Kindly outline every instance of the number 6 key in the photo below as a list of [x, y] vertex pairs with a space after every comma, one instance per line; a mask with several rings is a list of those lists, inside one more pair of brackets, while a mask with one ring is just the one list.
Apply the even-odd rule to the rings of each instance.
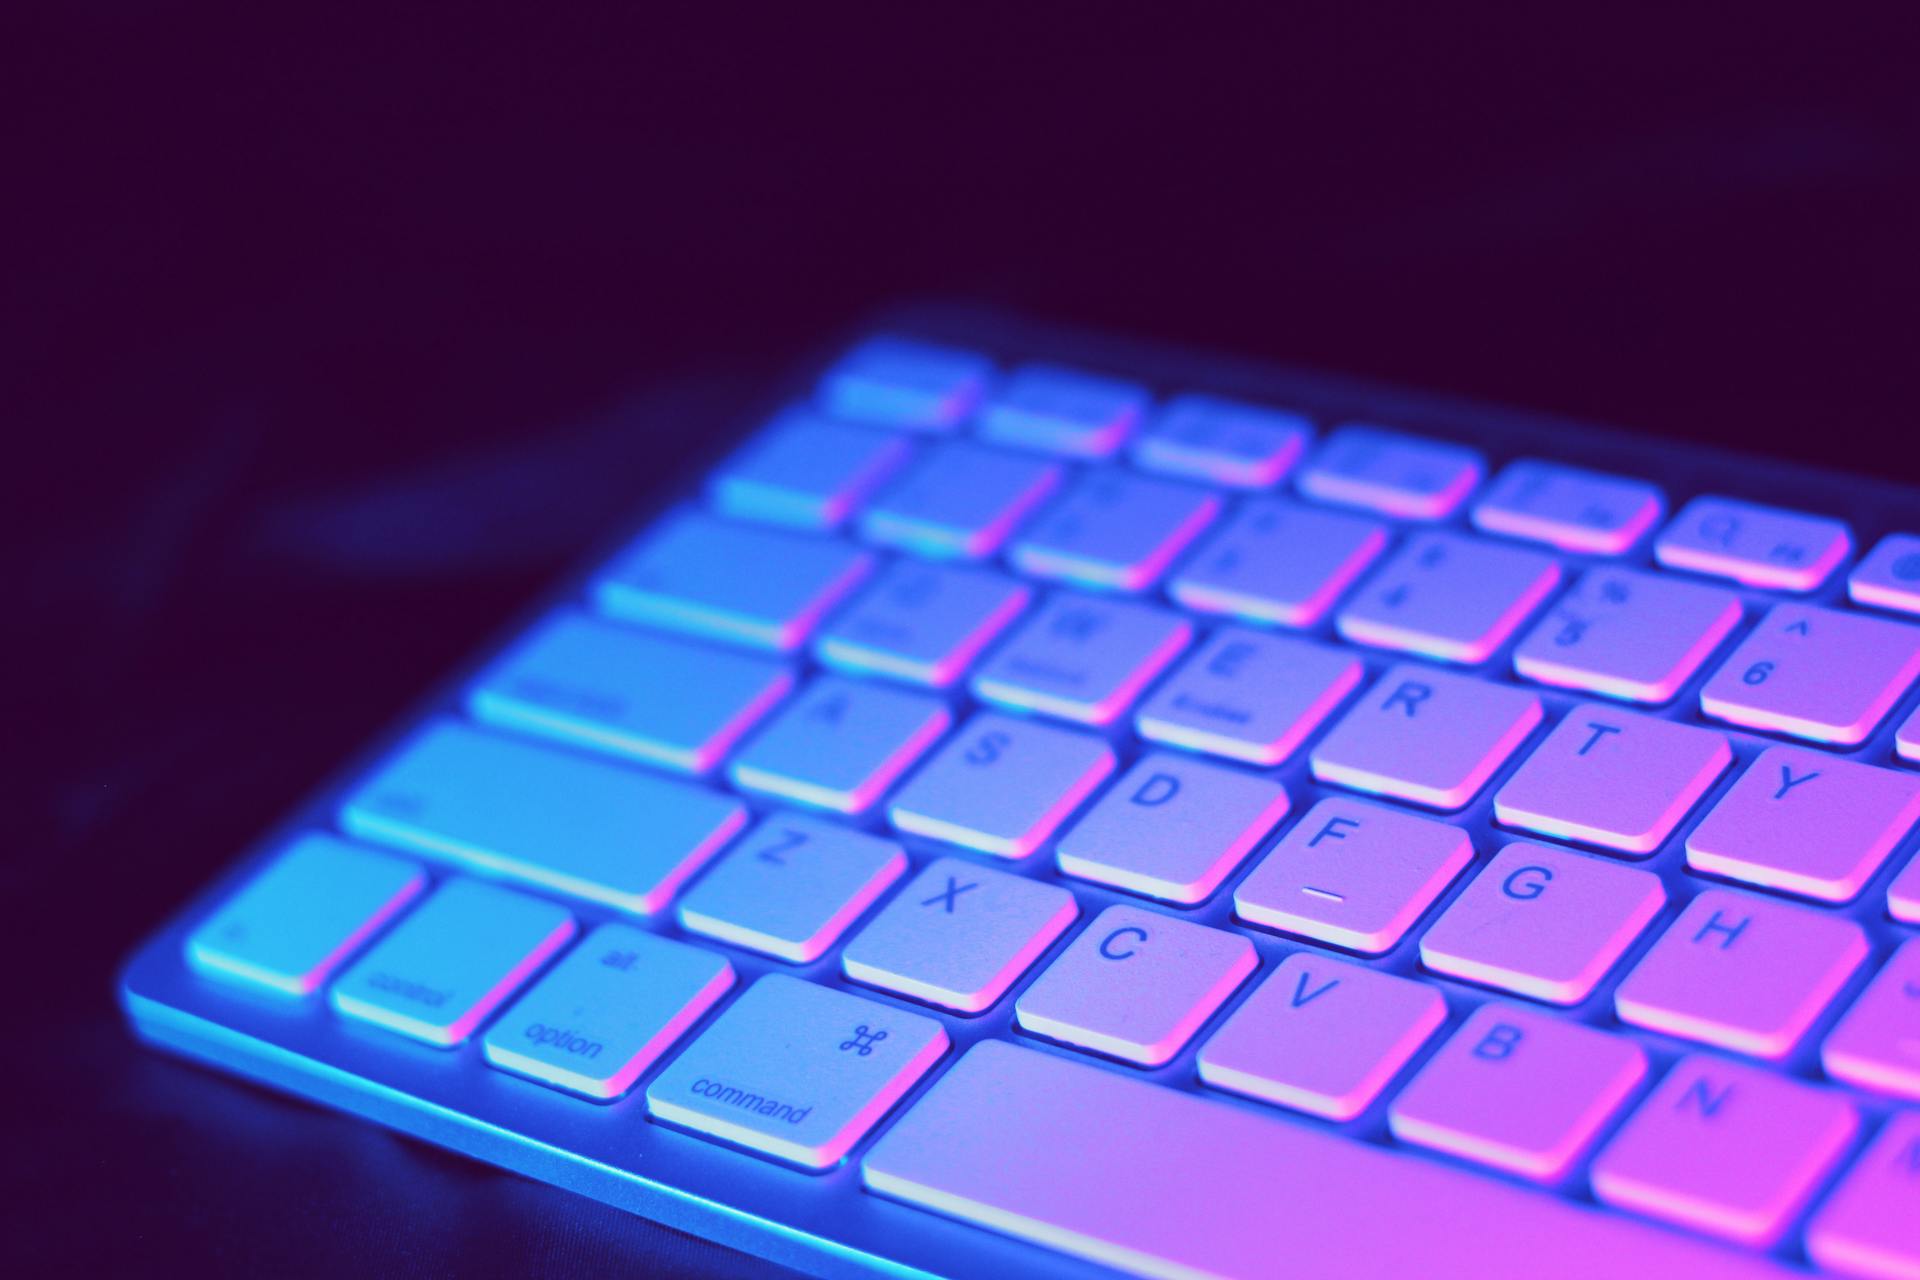
[[1708, 715], [1743, 727], [1849, 747], [1863, 742], [1920, 675], [1920, 627], [1818, 607], [1782, 603], [1771, 610], [1700, 691], [1701, 708]]

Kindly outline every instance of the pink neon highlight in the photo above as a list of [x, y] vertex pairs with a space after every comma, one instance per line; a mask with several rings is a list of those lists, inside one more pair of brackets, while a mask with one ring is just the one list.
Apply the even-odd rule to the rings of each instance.
[[423, 892], [428, 884], [426, 874], [416, 869], [406, 882], [370, 916], [312, 968], [287, 984], [263, 973], [251, 973], [247, 975], [302, 996], [310, 995], [322, 985], [343, 962]]
[[569, 916], [564, 918], [490, 989], [479, 997], [462, 1016], [443, 1029], [435, 1029], [433, 1039], [450, 1047], [462, 1043], [511, 995], [539, 970], [551, 956], [570, 941], [577, 931], [577, 924]]

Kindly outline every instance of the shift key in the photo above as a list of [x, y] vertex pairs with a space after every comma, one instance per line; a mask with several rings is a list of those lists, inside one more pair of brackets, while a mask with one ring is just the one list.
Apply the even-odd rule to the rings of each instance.
[[652, 1117], [807, 1169], [824, 1170], [836, 1165], [947, 1050], [949, 1037], [936, 1020], [781, 974], [766, 975], [742, 995], [650, 1085], [645, 1096]]

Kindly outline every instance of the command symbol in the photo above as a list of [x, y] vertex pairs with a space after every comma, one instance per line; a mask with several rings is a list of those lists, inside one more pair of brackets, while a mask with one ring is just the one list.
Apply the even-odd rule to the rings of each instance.
[[870, 1056], [876, 1043], [887, 1038], [888, 1033], [884, 1029], [870, 1030], [864, 1023], [855, 1028], [851, 1038], [840, 1043], [838, 1048], [842, 1051], [855, 1051], [861, 1056]]

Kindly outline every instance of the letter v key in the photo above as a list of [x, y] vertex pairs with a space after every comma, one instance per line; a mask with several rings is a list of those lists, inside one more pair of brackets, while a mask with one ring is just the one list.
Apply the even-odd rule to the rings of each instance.
[[1339, 979], [1331, 979], [1309, 992], [1308, 986], [1311, 976], [1304, 968], [1299, 974], [1295, 990], [1291, 998], [1291, 1007], [1298, 1008], [1318, 998], [1341, 984]]

